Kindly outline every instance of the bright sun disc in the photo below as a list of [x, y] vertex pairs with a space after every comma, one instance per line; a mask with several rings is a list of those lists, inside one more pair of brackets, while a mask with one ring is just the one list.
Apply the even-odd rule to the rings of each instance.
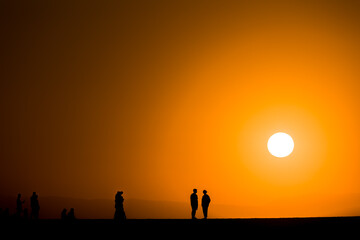
[[291, 154], [294, 148], [294, 142], [290, 135], [287, 134], [282, 132], [280, 132], [273, 134], [269, 139], [267, 145], [269, 151], [273, 156], [278, 157], [280, 158], [285, 157]]

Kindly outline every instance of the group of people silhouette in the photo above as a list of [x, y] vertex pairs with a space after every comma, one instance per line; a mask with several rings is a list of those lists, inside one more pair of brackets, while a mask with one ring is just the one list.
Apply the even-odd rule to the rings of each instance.
[[[197, 189], [193, 189], [193, 193], [190, 195], [191, 209], [192, 207], [191, 218], [194, 219], [198, 219], [195, 217], [198, 206], [198, 202]], [[207, 219], [208, 213], [208, 208], [211, 200], [206, 190], [203, 190], [203, 194], [202, 201], [201, 203], [204, 217], [204, 219]]]
[[[114, 221], [118, 222], [126, 220], [126, 216], [124, 208], [124, 202], [123, 191], [118, 191], [115, 196], [115, 208]], [[39, 204], [38, 196], [35, 191], [30, 198], [30, 202], [31, 212], [30, 218], [35, 220], [39, 218], [40, 205]], [[21, 199], [21, 194], [19, 193], [17, 197], [16, 206], [16, 212], [14, 216], [19, 220], [22, 216], [24, 219], [28, 219], [28, 208], [23, 209], [23, 205], [26, 201]], [[195, 217], [198, 206], [198, 202], [197, 189], [193, 189], [193, 192], [190, 197], [191, 209], [192, 207], [191, 215], [191, 219], [198, 219]], [[208, 213], [208, 208], [211, 200], [206, 190], [203, 190], [203, 194], [201, 204], [203, 212], [204, 219], [207, 219]], [[74, 208], [71, 208], [67, 214], [67, 209], [64, 208], [61, 213], [61, 219], [68, 221], [75, 220]], [[8, 208], [3, 212], [1, 209], [1, 215], [9, 216], [9, 210]]]
[[75, 217], [75, 213], [74, 208], [71, 208], [67, 214], [67, 210], [68, 209], [64, 208], [61, 213], [61, 220], [66, 221], [72, 221], [76, 219]]
[[[35, 219], [35, 220], [39, 218], [40, 204], [39, 206], [38, 196], [35, 191], [33, 194], [30, 198], [30, 204], [31, 210], [30, 219]], [[21, 194], [19, 193], [17, 197], [16, 206], [16, 211], [15, 216], [18, 218], [20, 218], [22, 214], [25, 220], [26, 219], [28, 218], [28, 210], [27, 208], [23, 209], [23, 205], [25, 202], [25, 200], [21, 200]]]
[[[118, 191], [115, 196], [115, 209], [114, 220], [119, 222], [120, 221], [126, 220], [126, 217], [123, 202], [124, 204], [124, 199], [122, 195], [124, 191]], [[192, 210], [191, 213], [191, 218], [194, 219], [198, 219], [195, 217], [198, 206], [198, 202], [197, 189], [193, 189], [193, 192], [190, 196], [190, 201]], [[203, 190], [203, 194], [201, 204], [203, 212], [204, 218], [202, 219], [207, 219], [208, 213], [208, 208], [211, 200], [206, 190]]]
[[[23, 207], [25, 200], [22, 200], [22, 196], [20, 193], [17, 195], [16, 204], [16, 209], [15, 214], [11, 215], [10, 214], [9, 208], [7, 208], [3, 211], [4, 210], [0, 209], [0, 219], [3, 220], [11, 219], [20, 220], [28, 220], [29, 218], [28, 209]], [[35, 220], [39, 219], [40, 206], [38, 198], [38, 195], [34, 191], [32, 195], [30, 198], [30, 205], [31, 209], [30, 218], [31, 220]], [[75, 219], [75, 213], [74, 208], [71, 208], [69, 212], [67, 214], [67, 209], [63, 209], [61, 213], [61, 219], [63, 220], [70, 221]]]

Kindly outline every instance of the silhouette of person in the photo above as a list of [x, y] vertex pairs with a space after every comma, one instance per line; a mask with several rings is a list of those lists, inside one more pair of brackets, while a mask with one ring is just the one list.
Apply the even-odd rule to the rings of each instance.
[[64, 208], [61, 213], [61, 220], [65, 221], [67, 218], [67, 210], [68, 209]]
[[39, 215], [40, 205], [39, 207], [38, 194], [37, 196], [36, 192], [33, 192], [33, 194], [30, 199], [31, 210], [31, 214], [30, 218], [33, 219], [38, 219]]
[[123, 204], [124, 200], [123, 195], [122, 197], [123, 192], [122, 191], [118, 191], [115, 196], [115, 210], [114, 219], [115, 221], [119, 221], [126, 220], [126, 217]]
[[195, 215], [198, 208], [198, 197], [196, 193], [197, 193], [197, 189], [193, 189], [193, 193], [191, 194], [190, 199], [192, 211], [191, 213], [192, 219], [196, 219]]
[[211, 200], [210, 199], [209, 195], [207, 195], [207, 191], [205, 190], [203, 190], [203, 194], [204, 194], [202, 198], [202, 206], [204, 217], [204, 219], [207, 219], [208, 212], [208, 208]]
[[22, 212], [22, 204], [26, 201], [22, 201], [21, 198], [21, 194], [19, 193], [17, 197], [16, 212], [16, 217], [20, 217]]
[[67, 220], [72, 221], [74, 221], [76, 219], [75, 216], [74, 212], [74, 208], [71, 208], [68, 213], [67, 216]]

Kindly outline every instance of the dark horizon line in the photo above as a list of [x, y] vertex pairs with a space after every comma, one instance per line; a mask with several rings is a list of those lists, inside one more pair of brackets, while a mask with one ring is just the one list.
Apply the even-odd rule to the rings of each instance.
[[[127, 218], [126, 221], [130, 220], [131, 221], [160, 221], [164, 220], [169, 221], [175, 221], [179, 220], [198, 222], [205, 222], [209, 220], [211, 221], [216, 220], [230, 220], [228, 221], [235, 220], [282, 220], [291, 219], [295, 220], [297, 219], [301, 220], [308, 219], [343, 219], [352, 218], [354, 219], [359, 218], [360, 220], [360, 215], [355, 215], [353, 216], [319, 216], [309, 217], [311, 216], [305, 217], [253, 217], [255, 218], [250, 217], [228, 218], [209, 218], [205, 219], [199, 218], [195, 220], [190, 218]], [[77, 221], [114, 221], [114, 219], [112, 218], [76, 218]], [[21, 220], [32, 222], [30, 221], [64, 221], [59, 218], [40, 218], [36, 220], [27, 219], [29, 220], [20, 219]], [[19, 220], [19, 219], [13, 219], [15, 220]]]

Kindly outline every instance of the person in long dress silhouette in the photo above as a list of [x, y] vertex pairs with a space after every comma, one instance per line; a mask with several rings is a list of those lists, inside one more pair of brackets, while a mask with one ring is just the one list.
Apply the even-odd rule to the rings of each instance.
[[115, 212], [114, 219], [115, 221], [119, 221], [126, 220], [126, 217], [123, 204], [124, 200], [123, 195], [122, 197], [123, 192], [122, 191], [118, 191], [115, 196]]
[[198, 208], [198, 197], [196, 193], [197, 193], [197, 189], [193, 189], [193, 193], [191, 194], [190, 199], [192, 211], [191, 213], [192, 219], [196, 219], [195, 214], [196, 216], [196, 212]]
[[208, 208], [211, 200], [210, 199], [209, 195], [207, 195], [207, 191], [205, 190], [204, 189], [203, 194], [204, 194], [202, 198], [202, 206], [204, 217], [204, 219], [207, 219], [208, 212]]

